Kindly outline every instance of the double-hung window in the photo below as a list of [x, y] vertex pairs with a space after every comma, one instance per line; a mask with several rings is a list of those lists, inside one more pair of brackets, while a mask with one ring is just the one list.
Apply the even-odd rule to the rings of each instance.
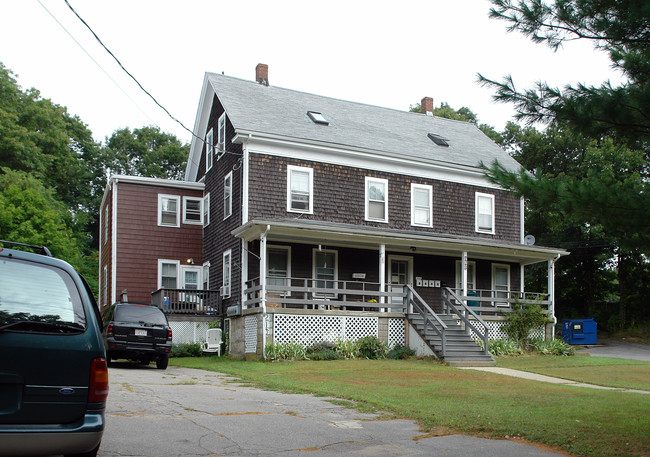
[[432, 227], [432, 186], [411, 183], [411, 225], [426, 227]]
[[202, 218], [203, 214], [203, 210], [202, 205], [203, 199], [184, 196], [183, 199], [183, 223], [188, 224], [194, 224], [201, 225], [203, 222]]
[[224, 220], [232, 215], [232, 200], [233, 180], [233, 176], [232, 171], [224, 178]]
[[212, 168], [213, 163], [214, 151], [215, 147], [214, 142], [214, 137], [213, 130], [211, 129], [207, 132], [205, 144], [206, 148], [206, 172]]
[[178, 288], [178, 273], [180, 262], [175, 260], [158, 259], [158, 287], [168, 289], [174, 289]]
[[267, 273], [268, 279], [267, 284], [273, 286], [285, 286], [289, 285], [289, 279], [291, 275], [291, 268], [290, 264], [291, 250], [290, 246], [269, 246], [267, 250]]
[[180, 227], [180, 196], [177, 196], [158, 194], [158, 226], [176, 227]]
[[388, 222], [388, 181], [385, 179], [366, 177], [365, 180], [365, 219], [369, 221]]
[[[510, 266], [506, 264], [492, 264], [492, 289], [495, 297], [498, 298], [509, 299], [510, 283]], [[495, 306], [506, 307], [510, 306], [508, 301], [504, 301], [502, 302], [496, 302]]]
[[476, 192], [475, 197], [475, 231], [480, 233], [495, 234], [495, 195]]
[[[336, 288], [338, 277], [338, 252], [331, 250], [325, 250], [313, 249], [313, 277], [316, 279], [315, 284], [316, 288], [323, 289], [332, 289]], [[318, 292], [313, 294], [316, 297], [323, 297], [332, 298], [337, 297], [335, 293]]]
[[311, 214], [313, 213], [313, 168], [293, 166], [289, 165], [287, 173], [287, 211]]
[[225, 142], [226, 132], [226, 117], [225, 112], [219, 117], [217, 128], [217, 161], [225, 152], [225, 146], [226, 140]]
[[223, 255], [223, 278], [222, 283], [221, 294], [222, 298], [229, 298], [231, 295], [231, 277], [232, 255], [232, 250], [227, 250]]
[[203, 226], [206, 227], [210, 222], [210, 195], [208, 192], [203, 198], [202, 210], [203, 212]]

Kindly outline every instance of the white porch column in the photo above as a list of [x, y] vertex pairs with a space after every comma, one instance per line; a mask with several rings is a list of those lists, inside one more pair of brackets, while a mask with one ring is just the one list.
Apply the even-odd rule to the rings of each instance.
[[[379, 283], [380, 292], [385, 292], [385, 284], [386, 280], [385, 276], [386, 266], [385, 249], [385, 245], [381, 244], [379, 247]], [[382, 295], [379, 302], [381, 303], [385, 303], [384, 297]]]
[[555, 314], [555, 263], [556, 259], [548, 260], [548, 292], [550, 304], [549, 307], [550, 314], [553, 320], [552, 334], [551, 338], [554, 339], [555, 331], [555, 325], [557, 321]]
[[265, 350], [267, 338], [267, 321], [266, 298], [266, 290], [267, 280], [266, 275], [267, 241], [267, 234], [271, 227], [267, 225], [266, 231], [260, 234], [260, 284], [261, 288], [260, 292], [261, 296], [262, 320], [262, 350], [263, 358], [266, 358]]
[[467, 296], [468, 292], [468, 287], [467, 283], [468, 275], [468, 255], [467, 251], [463, 251], [461, 260], [462, 294], [463, 296]]
[[525, 280], [524, 265], [522, 264], [520, 264], [520, 290], [522, 294], [522, 299], [525, 291]]

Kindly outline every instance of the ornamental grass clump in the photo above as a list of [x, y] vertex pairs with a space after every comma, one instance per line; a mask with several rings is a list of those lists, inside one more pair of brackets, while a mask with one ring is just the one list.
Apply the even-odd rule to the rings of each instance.
[[291, 360], [302, 360], [307, 358], [305, 347], [299, 343], [279, 343], [269, 342], [265, 347], [265, 353], [266, 359], [270, 361]]

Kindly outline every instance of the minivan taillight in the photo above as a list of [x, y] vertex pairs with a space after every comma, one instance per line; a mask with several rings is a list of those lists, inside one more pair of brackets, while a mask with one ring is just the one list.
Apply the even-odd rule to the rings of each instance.
[[106, 361], [104, 358], [97, 358], [92, 360], [90, 368], [90, 377], [88, 401], [89, 403], [100, 402], [105, 402], [107, 398], [109, 389], [108, 372]]
[[172, 329], [170, 328], [168, 328], [167, 334], [167, 338], [171, 340], [172, 338]]
[[111, 322], [107, 327], [107, 336], [112, 336], [113, 334], [113, 325]]

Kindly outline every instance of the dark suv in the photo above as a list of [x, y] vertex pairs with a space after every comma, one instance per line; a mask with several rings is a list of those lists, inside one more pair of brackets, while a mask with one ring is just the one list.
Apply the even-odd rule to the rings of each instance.
[[[68, 456], [96, 456], [104, 428], [104, 413], [108, 390], [108, 373], [102, 336], [102, 324], [94, 297], [87, 283], [68, 263], [52, 257], [47, 248], [0, 241], [0, 456], [11, 456], [64, 454]], [[41, 254], [6, 248], [7, 246], [38, 249]]]
[[155, 359], [157, 368], [166, 369], [168, 365], [168, 359], [172, 344], [172, 331], [163, 312], [154, 305], [144, 304], [124, 303], [120, 302], [111, 306], [104, 311], [103, 315], [105, 342], [107, 353], [107, 360], [110, 366], [111, 359], [126, 359], [137, 360], [147, 365]]

